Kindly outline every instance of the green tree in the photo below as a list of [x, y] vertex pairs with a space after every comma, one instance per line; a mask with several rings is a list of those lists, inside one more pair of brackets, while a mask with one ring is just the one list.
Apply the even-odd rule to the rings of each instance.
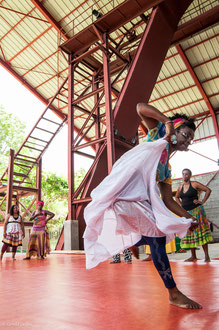
[[[68, 185], [67, 178], [58, 176], [54, 173], [47, 172], [43, 172], [42, 179], [42, 198], [45, 204], [45, 207], [56, 214], [55, 218], [50, 221], [50, 226], [58, 226], [62, 225], [67, 215], [68, 209]], [[81, 169], [75, 173], [75, 190], [79, 186], [84, 177], [86, 172], [84, 169]]]
[[1, 155], [0, 160], [0, 174], [5, 170], [8, 164], [8, 160], [9, 150], [11, 148], [17, 151], [24, 139], [25, 135], [25, 124], [15, 116], [12, 114], [5, 111], [4, 112], [4, 108], [0, 105], [0, 119], [1, 117], [0, 124], [0, 151]]

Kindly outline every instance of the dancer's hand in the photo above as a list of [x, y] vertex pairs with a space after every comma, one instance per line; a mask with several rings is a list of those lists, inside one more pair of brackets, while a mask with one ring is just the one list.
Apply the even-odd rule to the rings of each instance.
[[192, 216], [191, 219], [192, 217], [193, 222], [192, 222], [190, 227], [189, 230], [192, 231], [193, 231], [198, 227], [199, 223], [198, 219], [196, 219], [196, 218]]
[[[175, 136], [176, 138], [175, 132], [174, 125], [173, 127], [173, 122], [169, 121], [165, 124], [166, 131], [166, 135], [165, 133], [164, 139], [166, 139], [169, 143], [173, 143], [173, 136]], [[174, 144], [176, 144], [175, 142]]]

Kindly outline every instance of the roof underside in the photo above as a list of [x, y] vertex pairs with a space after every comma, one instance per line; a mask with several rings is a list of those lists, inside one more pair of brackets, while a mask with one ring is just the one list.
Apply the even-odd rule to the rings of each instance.
[[[68, 56], [59, 46], [94, 22], [96, 18], [91, 14], [94, 8], [104, 15], [125, 1], [121, 0], [115, 1], [75, 0], [46, 0], [42, 1], [34, 0], [19, 1], [15, 0], [0, 0], [0, 64], [25, 84], [27, 88], [46, 104], [51, 100], [67, 76], [68, 72]], [[170, 116], [179, 110], [198, 119], [198, 123], [202, 123], [197, 131], [196, 139], [203, 139], [215, 137], [215, 132], [211, 118], [212, 110], [216, 115], [219, 109], [218, 78], [218, 33], [219, 28], [218, 24], [213, 24], [194, 34], [173, 44], [169, 49], [150, 99], [151, 104]], [[149, 8], [143, 15], [135, 17], [124, 25], [118, 28], [109, 35], [113, 43], [120, 44], [120, 51], [124, 56], [133, 55], [138, 46], [152, 8]], [[213, 0], [195, 0], [185, 13], [180, 22], [179, 29], [193, 19], [211, 12], [218, 16], [218, 2]], [[91, 81], [93, 70], [81, 63], [77, 69], [75, 76], [75, 90], [76, 96], [81, 94]], [[67, 114], [67, 88], [63, 93], [63, 98], [56, 99], [53, 103], [54, 107], [63, 113]], [[113, 97], [114, 104], [122, 87], [128, 70], [124, 70], [118, 81], [114, 84]], [[75, 124], [78, 129], [82, 126], [88, 114], [78, 109], [75, 113]], [[89, 111], [95, 106], [91, 97], [82, 102], [83, 107]], [[101, 51], [97, 50], [92, 57], [98, 67], [102, 61]], [[86, 134], [89, 139], [94, 138], [94, 127]], [[128, 40], [128, 32], [133, 33], [135, 37], [132, 41]], [[101, 102], [101, 112], [104, 113], [104, 97]], [[110, 60], [115, 63], [117, 59], [113, 54]], [[105, 130], [105, 122], [103, 118], [101, 130]], [[194, 74], [198, 78], [194, 80]]]

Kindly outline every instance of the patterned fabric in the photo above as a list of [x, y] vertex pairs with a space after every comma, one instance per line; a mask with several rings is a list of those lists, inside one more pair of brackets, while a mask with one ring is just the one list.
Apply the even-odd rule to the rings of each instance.
[[16, 246], [22, 246], [22, 241], [19, 236], [19, 233], [9, 233], [3, 238], [2, 242], [7, 244], [7, 245], [12, 247], [14, 246], [18, 247]]
[[[172, 184], [171, 173], [171, 167], [169, 163], [169, 143], [168, 143], [162, 153], [157, 169], [157, 173], [156, 178], [157, 182], [162, 182], [170, 184]], [[152, 142], [157, 140], [163, 137], [166, 133], [164, 124], [160, 122], [159, 121], [157, 127], [153, 128], [154, 129], [149, 129], [146, 139], [146, 142]]]
[[192, 210], [188, 211], [191, 215], [198, 219], [199, 223], [198, 227], [194, 232], [188, 231], [187, 235], [181, 240], [180, 245], [183, 248], [194, 248], [198, 246], [201, 246], [213, 240], [208, 222], [205, 211], [202, 205], [201, 205], [196, 208]]
[[84, 234], [84, 247], [86, 255], [86, 268], [90, 269], [114, 255], [135, 244], [140, 239], [142, 235], [153, 237], [167, 236], [167, 243], [174, 239], [175, 232], [180, 238], [185, 237], [193, 219], [187, 219], [183, 217], [177, 217], [167, 208], [161, 199], [156, 181], [157, 166], [162, 153], [168, 142], [162, 138], [155, 141], [148, 143], [141, 143], [130, 150], [120, 157], [115, 163], [110, 173], [91, 193], [92, 201], [88, 204], [84, 210], [84, 218], [87, 225]]
[[42, 214], [38, 216], [37, 215], [34, 219], [33, 229], [36, 228], [42, 228], [46, 226], [46, 217], [45, 212], [46, 211], [42, 210]]
[[166, 247], [165, 249], [166, 241], [166, 237], [152, 237], [142, 236], [141, 240], [135, 244], [135, 246], [148, 245], [150, 246], [151, 254], [153, 262], [166, 288], [170, 289], [176, 287], [176, 284], [173, 278], [168, 258], [166, 252]]
[[50, 253], [50, 243], [48, 229], [46, 225], [46, 215], [44, 210], [41, 210], [42, 214], [34, 218], [34, 222], [32, 230], [30, 236], [26, 257], [37, 256], [38, 258], [42, 257], [46, 257], [46, 255]]
[[16, 219], [12, 216], [10, 216], [8, 220], [8, 221], [6, 229], [6, 235], [2, 240], [2, 242], [7, 244], [12, 247], [15, 246], [21, 246], [22, 244], [22, 233], [23, 235], [21, 228], [21, 220], [20, 216]]
[[42, 257], [46, 257], [46, 255], [50, 253], [50, 243], [48, 229], [47, 227], [43, 228], [33, 228], [31, 232], [28, 247], [26, 257], [30, 258], [32, 256], [37, 256], [38, 258]]
[[[130, 250], [129, 249], [125, 249], [123, 252], [124, 257], [124, 261], [127, 262], [131, 262], [132, 260], [132, 254]], [[113, 258], [113, 262], [115, 263], [119, 263], [121, 262], [120, 255], [121, 254], [117, 254], [112, 257]]]

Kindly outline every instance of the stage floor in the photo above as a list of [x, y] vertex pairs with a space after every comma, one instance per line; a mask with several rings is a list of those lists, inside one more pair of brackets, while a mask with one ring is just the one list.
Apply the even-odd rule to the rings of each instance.
[[195, 263], [186, 263], [182, 261], [171, 261], [171, 265], [174, 276], [180, 290], [203, 305], [203, 310], [186, 310], [168, 305], [168, 294], [152, 263], [134, 260], [132, 264], [112, 264], [106, 262], [91, 270], [85, 270], [85, 255], [77, 255], [53, 254], [44, 260], [21, 260], [24, 256], [18, 254], [16, 262], [11, 260], [11, 255], [7, 254], [0, 265], [1, 270], [0, 275], [0, 329], [39, 329], [43, 330], [52, 329], [92, 329], [96, 330], [100, 329], [127, 330], [131, 329], [140, 330], [176, 330], [180, 329], [205, 330], [214, 330], [219, 329], [219, 259], [206, 264], [202, 260]]

